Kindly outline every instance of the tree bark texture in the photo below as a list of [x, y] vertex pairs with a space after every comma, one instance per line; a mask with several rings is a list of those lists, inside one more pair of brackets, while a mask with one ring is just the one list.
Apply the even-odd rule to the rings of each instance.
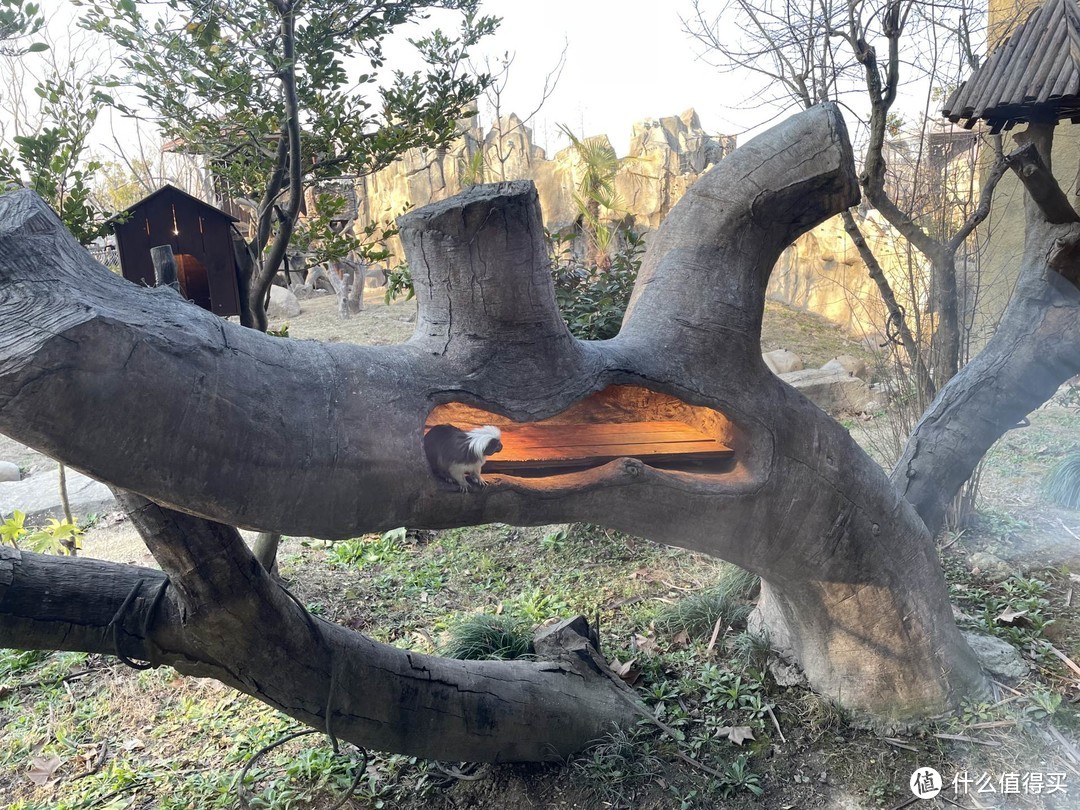
[[[804, 668], [814, 688], [852, 708], [899, 720], [939, 711], [985, 686], [977, 663], [956, 629], [930, 534], [916, 512], [842, 427], [769, 372], [760, 355], [760, 333], [768, 276], [781, 251], [800, 234], [858, 201], [858, 186], [843, 120], [834, 105], [822, 105], [794, 117], [743, 146], [692, 187], [650, 241], [620, 335], [611, 341], [583, 342], [571, 337], [556, 308], [535, 188], [523, 182], [479, 186], [399, 219], [419, 305], [415, 335], [400, 346], [365, 347], [276, 340], [224, 322], [159, 291], [140, 289], [95, 267], [34, 196], [17, 192], [0, 200], [0, 430], [103, 480], [167, 506], [229, 525], [336, 539], [401, 526], [436, 528], [500, 521], [520, 525], [586, 520], [727, 559], [764, 577], [762, 615], [785, 652]], [[463, 494], [431, 475], [422, 446], [425, 420], [436, 405], [459, 403], [489, 411], [494, 419], [528, 422], [556, 416], [610, 386], [636, 386], [720, 414], [736, 458], [729, 472], [664, 471], [626, 457], [587, 471], [537, 478], [491, 476], [485, 489]]]

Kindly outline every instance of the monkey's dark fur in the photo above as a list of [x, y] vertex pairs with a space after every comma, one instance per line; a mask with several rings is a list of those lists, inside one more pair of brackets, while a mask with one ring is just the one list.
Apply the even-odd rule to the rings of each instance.
[[487, 485], [479, 473], [487, 457], [502, 450], [501, 431], [495, 426], [487, 425], [467, 432], [447, 423], [431, 427], [424, 439], [425, 453], [433, 473], [439, 477], [457, 484], [462, 492], [470, 491], [469, 480], [474, 480], [479, 487]]

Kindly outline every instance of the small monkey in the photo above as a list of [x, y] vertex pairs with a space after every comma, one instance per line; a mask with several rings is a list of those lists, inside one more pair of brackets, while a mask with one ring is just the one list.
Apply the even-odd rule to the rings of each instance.
[[487, 486], [480, 473], [487, 456], [497, 453], [503, 449], [500, 428], [491, 425], [475, 428], [467, 432], [447, 423], [431, 427], [424, 439], [425, 453], [432, 470], [437, 476], [455, 482], [463, 493], [469, 491], [470, 476], [480, 487]]

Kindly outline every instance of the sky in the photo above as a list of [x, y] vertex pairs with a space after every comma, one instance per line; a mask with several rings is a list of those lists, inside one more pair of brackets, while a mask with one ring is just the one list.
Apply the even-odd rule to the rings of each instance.
[[535, 135], [551, 149], [564, 147], [566, 139], [558, 134], [557, 124], [565, 124], [578, 135], [607, 134], [620, 154], [625, 154], [633, 122], [643, 119], [678, 115], [691, 106], [698, 111], [703, 126], [709, 133], [740, 134], [770, 119], [772, 112], [746, 109], [745, 84], [698, 59], [699, 44], [683, 31], [680, 16], [691, 14], [690, 0], [645, 3], [640, 0], [486, 0], [484, 12], [504, 18], [499, 30], [482, 49], [493, 56], [508, 51], [516, 54], [503, 106], [523, 116], [534, 107], [541, 97], [544, 77], [556, 64], [565, 42], [567, 49], [565, 66], [555, 90], [534, 119]]
[[[542, 98], [545, 76], [558, 65], [560, 52], [566, 47], [565, 63], [555, 88], [531, 122], [536, 141], [551, 154], [569, 143], [557, 126], [563, 124], [579, 135], [608, 134], [620, 155], [627, 152], [632, 124], [643, 119], [677, 115], [694, 106], [707, 133], [741, 135], [771, 118], [769, 110], [742, 110], [747, 85], [698, 59], [699, 45], [683, 31], [679, 15], [691, 13], [690, 0], [669, 3], [626, 0], [484, 0], [482, 12], [503, 18], [498, 31], [474, 49], [474, 64], [482, 67], [486, 56], [494, 66], [508, 52], [514, 60], [502, 99], [503, 110], [524, 117], [534, 110]], [[65, 0], [45, 0], [41, 5], [55, 16], [52, 27], [57, 40], [62, 40], [76, 12]], [[93, 140], [111, 149], [114, 145], [107, 118]], [[123, 140], [129, 125], [113, 117], [113, 127]], [[490, 125], [490, 115], [481, 102], [482, 124]], [[395, 48], [389, 48], [393, 68]]]
[[[498, 31], [473, 49], [474, 63], [482, 68], [486, 57], [495, 66], [506, 52], [515, 58], [501, 101], [503, 110], [525, 117], [540, 104], [546, 75], [558, 66], [560, 52], [566, 47], [565, 64], [553, 91], [528, 125], [534, 130], [534, 140], [551, 155], [569, 143], [558, 127], [564, 124], [579, 136], [607, 134], [620, 155], [627, 154], [632, 124], [640, 120], [679, 115], [691, 106], [696, 109], [705, 132], [736, 136], [740, 144], [780, 118], [776, 108], [760, 106], [761, 82], [750, 73], [723, 73], [702, 58], [702, 45], [685, 31], [680, 17], [693, 14], [692, 0], [674, 0], [670, 3], [638, 0], [483, 0], [482, 12], [503, 18]], [[114, 151], [114, 131], [122, 141], [134, 142], [131, 125], [113, 116], [106, 115], [91, 144]], [[46, 11], [55, 11], [54, 28], [74, 27], [71, 22], [77, 11], [65, 0], [43, 0]], [[389, 67], [413, 68], [405, 58], [408, 48], [389, 46]], [[490, 111], [481, 100], [481, 124], [491, 126]], [[719, 8], [723, 0], [701, 0], [703, 8]], [[444, 17], [442, 25], [452, 29], [457, 19]], [[414, 37], [424, 32], [414, 28], [402, 34]]]

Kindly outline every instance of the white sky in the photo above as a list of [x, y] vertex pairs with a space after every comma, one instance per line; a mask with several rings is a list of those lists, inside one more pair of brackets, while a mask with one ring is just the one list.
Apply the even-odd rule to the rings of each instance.
[[563, 45], [567, 44], [566, 64], [558, 85], [532, 123], [537, 139], [552, 152], [566, 144], [556, 125], [562, 123], [579, 135], [607, 134], [620, 154], [626, 153], [632, 123], [641, 119], [677, 115], [694, 106], [707, 133], [740, 134], [770, 118], [766, 110], [741, 111], [748, 86], [697, 59], [699, 44], [683, 31], [679, 16], [690, 14], [689, 0], [667, 3], [636, 0], [486, 0], [483, 11], [504, 18], [499, 30], [481, 50], [497, 56], [508, 50], [517, 54], [502, 105], [524, 117], [539, 101], [545, 75], [555, 66]]
[[[514, 112], [523, 117], [532, 112], [541, 98], [545, 76], [555, 67], [565, 42], [567, 53], [562, 75], [554, 91], [530, 124], [538, 143], [552, 153], [568, 144], [557, 125], [564, 124], [579, 135], [608, 134], [620, 156], [627, 152], [632, 123], [643, 119], [678, 115], [691, 106], [697, 109], [706, 132], [738, 135], [770, 119], [768, 110], [740, 111], [748, 85], [698, 60], [698, 44], [682, 31], [679, 14], [689, 14], [690, 0], [676, 0], [672, 4], [629, 0], [485, 0], [481, 12], [503, 18], [498, 31], [473, 51], [474, 63], [482, 65], [485, 56], [495, 65], [506, 51], [515, 57], [502, 102], [504, 112]], [[51, 26], [59, 47], [77, 11], [64, 0], [44, 0], [45, 13], [55, 15]], [[110, 149], [115, 148], [106, 115], [93, 141]], [[114, 126], [122, 136], [130, 127], [114, 117]], [[490, 119], [481, 103], [482, 124], [490, 125]], [[456, 23], [443, 23], [450, 33]], [[388, 67], [398, 66], [391, 57]], [[417, 36], [416, 28], [405, 35]]]
[[[545, 77], [556, 65], [565, 42], [567, 60], [556, 88], [531, 123], [535, 139], [550, 155], [568, 144], [557, 125], [564, 124], [579, 135], [608, 134], [619, 155], [626, 155], [632, 123], [643, 119], [677, 115], [694, 106], [707, 133], [736, 135], [740, 144], [777, 119], [776, 110], [757, 106], [761, 80], [748, 73], [722, 73], [699, 58], [701, 44], [683, 31], [680, 15], [691, 14], [690, 0], [675, 0], [671, 3], [636, 0], [484, 0], [482, 12], [504, 18], [496, 34], [486, 39], [473, 51], [474, 63], [482, 65], [485, 56], [495, 63], [507, 50], [516, 56], [502, 100], [503, 111], [525, 117], [535, 108], [541, 97]], [[91, 142], [107, 152], [116, 149], [108, 119], [123, 142], [133, 142], [131, 124], [105, 114]], [[65, 0], [44, 0], [45, 12], [56, 11], [52, 27], [59, 46], [77, 11]], [[395, 56], [408, 51], [388, 46], [389, 67], [414, 68]], [[481, 101], [482, 124], [490, 126], [490, 116]], [[79, 49], [106, 51], [108, 46], [84, 46]], [[419, 28], [403, 31], [403, 36], [419, 36]], [[441, 22], [451, 32], [457, 22]], [[143, 146], [153, 148], [154, 135]]]

